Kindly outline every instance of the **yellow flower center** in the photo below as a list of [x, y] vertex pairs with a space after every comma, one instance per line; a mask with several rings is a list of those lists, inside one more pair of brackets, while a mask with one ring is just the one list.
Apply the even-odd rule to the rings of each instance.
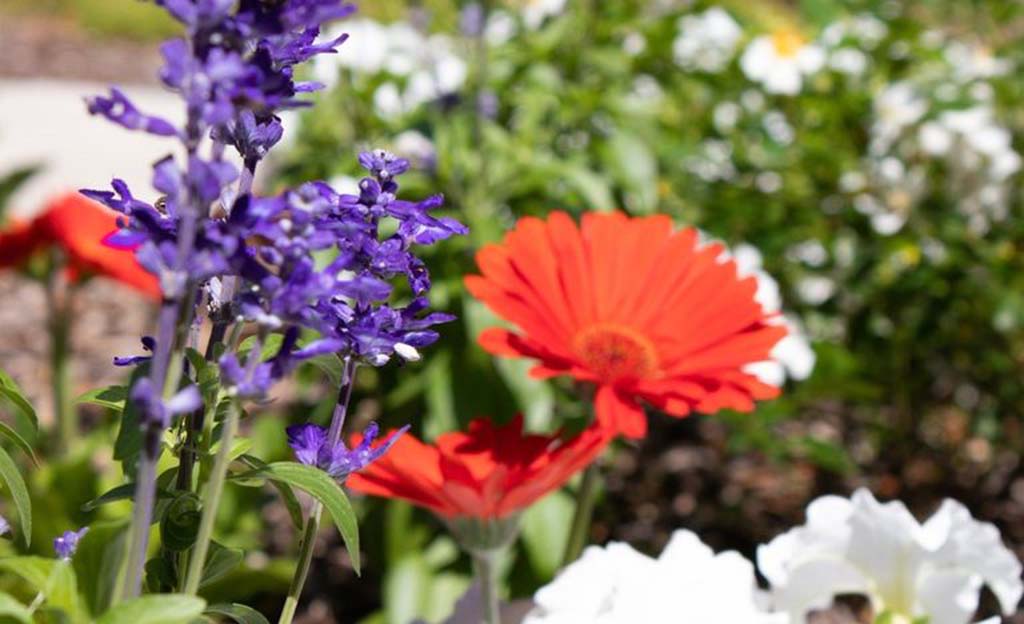
[[798, 54], [805, 44], [805, 40], [801, 34], [793, 29], [786, 28], [775, 32], [772, 36], [772, 43], [778, 55], [785, 58], [793, 58]]
[[615, 324], [599, 323], [585, 328], [576, 335], [573, 341], [574, 350], [592, 372], [604, 381], [614, 381], [626, 378], [635, 379], [642, 379], [655, 373], [658, 367], [657, 352], [652, 342], [645, 336], [630, 328]]

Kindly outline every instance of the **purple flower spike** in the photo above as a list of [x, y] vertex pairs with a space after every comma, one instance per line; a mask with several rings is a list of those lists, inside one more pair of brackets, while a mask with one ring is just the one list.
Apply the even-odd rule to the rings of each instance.
[[4, 518], [0, 515], [0, 536], [6, 535], [11, 532], [11, 528], [9, 522]]
[[177, 136], [177, 130], [171, 123], [161, 118], [142, 114], [122, 91], [112, 86], [110, 90], [110, 97], [97, 96], [87, 100], [89, 114], [99, 114], [111, 121], [131, 130], [140, 130], [160, 136]]
[[371, 423], [365, 431], [361, 442], [351, 450], [341, 440], [331, 446], [327, 439], [327, 430], [314, 424], [308, 424], [292, 426], [287, 429], [288, 441], [300, 463], [317, 466], [339, 482], [344, 482], [347, 476], [364, 468], [384, 455], [398, 439], [403, 434], [409, 429], [408, 424], [395, 432], [383, 443], [374, 448], [373, 444], [380, 430], [376, 423]]
[[76, 551], [80, 540], [89, 531], [88, 527], [84, 527], [76, 531], [68, 530], [58, 537], [54, 539], [54, 549], [58, 557], [62, 560], [66, 561], [70, 560]]

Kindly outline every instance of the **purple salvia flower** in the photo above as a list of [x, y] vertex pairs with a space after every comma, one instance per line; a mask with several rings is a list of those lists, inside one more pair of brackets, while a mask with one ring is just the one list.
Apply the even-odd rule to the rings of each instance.
[[140, 130], [160, 136], [177, 136], [177, 129], [170, 122], [161, 118], [142, 114], [138, 109], [121, 90], [111, 87], [109, 97], [98, 96], [87, 99], [89, 113], [102, 115], [111, 121], [131, 130]]
[[0, 536], [6, 535], [11, 533], [11, 527], [8, 521], [2, 516], [0, 516]]
[[371, 423], [364, 432], [363, 438], [357, 446], [350, 449], [341, 441], [331, 444], [328, 440], [327, 430], [314, 424], [295, 425], [287, 428], [288, 442], [300, 463], [318, 467], [326, 472], [333, 478], [342, 482], [351, 474], [364, 468], [384, 455], [409, 428], [405, 426], [396, 431], [381, 444], [373, 446], [379, 431], [377, 423]]
[[60, 536], [54, 539], [53, 543], [56, 554], [59, 559], [66, 561], [70, 560], [76, 552], [79, 542], [84, 535], [88, 532], [89, 527], [83, 527], [77, 531], [67, 530]]

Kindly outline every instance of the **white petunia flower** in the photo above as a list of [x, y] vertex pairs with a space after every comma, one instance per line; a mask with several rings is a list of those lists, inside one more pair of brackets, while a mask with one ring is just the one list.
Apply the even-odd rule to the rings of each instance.
[[[744, 371], [756, 376], [763, 382], [771, 385], [782, 386], [787, 378], [798, 380], [806, 379], [812, 372], [816, 362], [816, 357], [801, 323], [797, 318], [789, 316], [777, 316], [774, 321], [787, 327], [787, 335], [774, 346], [771, 352], [771, 359], [746, 365]], [[779, 286], [776, 280], [762, 268], [762, 255], [756, 247], [742, 242], [733, 248], [732, 255], [736, 262], [739, 276], [743, 277], [752, 276], [756, 278], [758, 287], [754, 298], [768, 315], [778, 313], [782, 311], [782, 300]]]
[[755, 38], [747, 47], [740, 60], [740, 67], [749, 79], [761, 83], [766, 92], [787, 95], [794, 95], [800, 92], [803, 82], [803, 77], [814, 73], [821, 69], [825, 62], [825, 52], [820, 46], [808, 42], [796, 31], [786, 28], [771, 35], [763, 35]]
[[1021, 578], [1022, 567], [1011, 551], [1005, 547], [995, 526], [975, 520], [963, 505], [948, 498], [926, 522], [920, 524], [901, 502], [880, 503], [866, 489], [860, 489], [849, 499], [831, 495], [814, 500], [808, 508], [806, 524], [786, 532], [758, 549], [758, 566], [771, 585], [776, 607], [789, 612], [794, 621], [802, 622], [809, 611], [827, 607], [838, 594], [864, 594], [870, 599], [877, 615], [889, 611], [901, 621], [927, 617], [930, 624], [967, 624], [977, 610], [981, 586], [989, 585], [1006, 615], [1014, 612], [1024, 590]]
[[605, 547], [588, 547], [579, 560], [566, 568], [553, 582], [539, 590], [534, 597], [536, 607], [523, 619], [523, 624], [671, 624], [682, 622], [697, 624], [787, 624], [787, 615], [780, 613], [768, 613], [762, 607], [763, 597], [757, 588], [753, 565], [736, 552], [715, 553], [692, 532], [681, 530], [675, 532], [660, 556], [655, 559], [640, 553], [625, 543], [612, 543]]
[[677, 64], [684, 69], [717, 73], [726, 67], [732, 59], [742, 34], [740, 27], [728, 12], [718, 7], [712, 7], [700, 14], [683, 16], [678, 23], [678, 34], [673, 43], [674, 58]]

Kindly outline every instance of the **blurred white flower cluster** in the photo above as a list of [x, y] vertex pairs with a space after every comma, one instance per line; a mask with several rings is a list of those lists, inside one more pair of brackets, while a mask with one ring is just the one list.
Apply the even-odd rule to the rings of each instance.
[[356, 19], [338, 23], [325, 37], [335, 37], [347, 32], [350, 38], [345, 42], [346, 54], [319, 55], [313, 64], [314, 79], [330, 87], [337, 84], [342, 68], [358, 75], [379, 76], [383, 78], [372, 96], [377, 113], [386, 118], [398, 117], [444, 95], [456, 92], [463, 86], [467, 75], [467, 63], [456, 53], [454, 41], [444, 34], [426, 35], [408, 22], [380, 23], [370, 19]]
[[[879, 503], [868, 490], [860, 489], [850, 498], [825, 496], [809, 504], [806, 523], [783, 534], [758, 549], [758, 567], [771, 586], [767, 593], [757, 589], [753, 565], [736, 552], [714, 553], [692, 532], [678, 530], [657, 559], [647, 557], [622, 542], [587, 549], [582, 557], [534, 595], [535, 607], [523, 624], [677, 624], [805, 624], [808, 613], [831, 606], [836, 596], [858, 594], [867, 597], [878, 620], [898, 624], [926, 621], [930, 624], [968, 624], [978, 610], [981, 588], [986, 585], [995, 593], [1004, 614], [1013, 614], [1024, 590], [1021, 564], [1003, 544], [995, 526], [975, 520], [962, 504], [949, 499], [921, 525], [900, 502]], [[1000, 618], [990, 618], [982, 624], [997, 624]]]

